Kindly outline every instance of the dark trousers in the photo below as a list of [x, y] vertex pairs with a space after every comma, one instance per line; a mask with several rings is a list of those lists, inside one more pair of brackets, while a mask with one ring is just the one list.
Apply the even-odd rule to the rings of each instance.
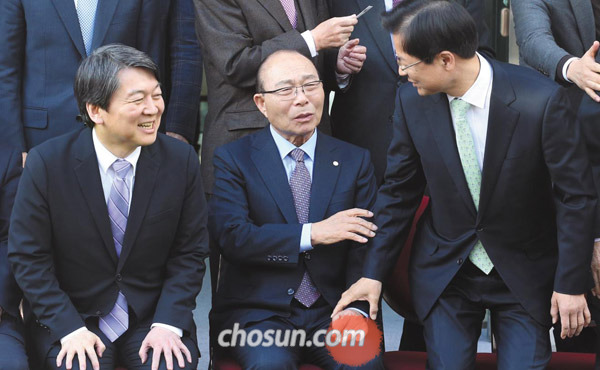
[[0, 326], [0, 370], [25, 370], [29, 369], [27, 356], [26, 355], [24, 335], [24, 329], [21, 320], [4, 313], [1, 317]]
[[[96, 322], [86, 323], [86, 327], [100, 337], [106, 348], [102, 356], [99, 360], [101, 370], [107, 369], [112, 370], [118, 365], [123, 366], [130, 370], [135, 369], [151, 369], [152, 361], [152, 348], [147, 351], [148, 358], [145, 364], [142, 364], [139, 355], [141, 344], [150, 330], [150, 325], [136, 325], [134, 320], [130, 320], [130, 325], [128, 330], [114, 342], [110, 342], [106, 336], [100, 330], [97, 325], [97, 320], [92, 320]], [[196, 343], [189, 336], [185, 336], [181, 339], [192, 355], [192, 361], [191, 365], [186, 359], [184, 369], [196, 369], [198, 361], [199, 354]], [[45, 365], [47, 369], [66, 369], [64, 359], [60, 368], [56, 367], [56, 358], [61, 348], [60, 343], [57, 343], [50, 348], [45, 359]], [[163, 370], [167, 369], [163, 354], [161, 354], [159, 369]], [[79, 366], [77, 356], [75, 356], [72, 363], [73, 365], [72, 369], [79, 370]], [[93, 369], [91, 363], [88, 358], [86, 361], [86, 369]], [[173, 363], [174, 369], [180, 369], [174, 356]]]
[[424, 331], [428, 355], [427, 369], [451, 369], [462, 370], [475, 369], [475, 361], [478, 340], [481, 332], [481, 324], [485, 314], [485, 309], [490, 309], [492, 326], [497, 341], [498, 369], [545, 369], [551, 357], [549, 334], [549, 328], [538, 323], [529, 315], [509, 290], [495, 269], [487, 276], [467, 260], [461, 269], [442, 294], [424, 321]]
[[[298, 346], [282, 347], [273, 345], [268, 347], [261, 346], [253, 347], [247, 346], [233, 346], [227, 349], [221, 349], [219, 354], [232, 358], [244, 369], [278, 370], [297, 369], [301, 363], [309, 363], [314, 364], [324, 369], [353, 369], [355, 368], [339, 364], [331, 357], [326, 347], [310, 346]], [[310, 308], [304, 307], [293, 298], [291, 305], [291, 316], [286, 318], [275, 316], [265, 320], [247, 325], [244, 329], [247, 333], [256, 329], [264, 333], [268, 330], [284, 330], [305, 329], [307, 339], [311, 338], [316, 331], [328, 328], [331, 322], [330, 315], [332, 310], [322, 297]], [[381, 355], [358, 369], [384, 369]]]

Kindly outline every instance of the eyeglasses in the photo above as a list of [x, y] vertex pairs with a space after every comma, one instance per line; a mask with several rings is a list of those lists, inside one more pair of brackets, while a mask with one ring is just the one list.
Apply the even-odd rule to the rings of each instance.
[[314, 94], [319, 90], [323, 80], [314, 80], [316, 81], [311, 81], [299, 86], [290, 86], [277, 89], [269, 91], [259, 91], [259, 93], [264, 94], [273, 94], [281, 100], [285, 101], [288, 100], [293, 100], [297, 96], [298, 92], [298, 88], [302, 88], [301, 89], [304, 95], [310, 95]]
[[400, 60], [400, 59], [396, 54], [396, 61], [399, 67], [403, 72], [412, 67], [422, 62], [424, 61], [422, 60], [420, 60], [418, 61], [405, 66], [402, 66]]

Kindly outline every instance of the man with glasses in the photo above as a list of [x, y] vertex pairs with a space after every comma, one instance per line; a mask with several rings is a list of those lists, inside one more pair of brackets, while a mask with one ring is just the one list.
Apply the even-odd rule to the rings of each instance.
[[401, 76], [407, 77], [409, 83], [400, 87], [394, 118], [394, 134], [388, 153], [388, 165], [384, 183], [378, 192], [374, 221], [380, 228], [368, 248], [362, 279], [345, 293], [336, 310], [355, 300], [369, 300], [373, 316], [376, 312], [381, 288], [401, 249], [426, 186], [430, 196], [430, 207], [424, 214], [413, 244], [410, 269], [411, 287], [416, 313], [423, 322], [429, 369], [473, 369], [485, 309], [490, 309], [493, 328], [497, 341], [499, 369], [544, 369], [550, 359], [551, 351], [548, 331], [552, 321], [561, 320], [561, 337], [578, 335], [591, 320], [584, 295], [590, 287], [589, 269], [594, 237], [596, 193], [585, 148], [565, 91], [552, 81], [532, 70], [487, 59], [478, 54], [475, 22], [461, 6], [449, 1], [405, 0], [383, 20], [385, 27], [392, 32]]
[[[329, 327], [332, 310], [343, 290], [360, 277], [366, 242], [375, 235], [376, 226], [368, 221], [376, 190], [374, 174], [368, 151], [327, 136], [316, 129], [323, 113], [325, 95], [317, 70], [310, 60], [296, 51], [278, 51], [267, 58], [259, 69], [254, 103], [270, 123], [268, 127], [217, 149], [214, 156], [215, 186], [209, 209], [209, 228], [223, 257], [211, 318], [211, 326], [217, 328], [219, 346], [231, 344], [232, 336], [223, 330], [233, 330], [236, 324], [247, 332], [257, 331], [304, 329], [308, 339], [317, 331]], [[344, 368], [332, 359], [324, 346], [244, 346], [239, 341], [225, 352], [219, 347], [217, 355], [232, 357], [245, 369], [296, 369], [301, 362], [311, 362], [325, 369]], [[364, 366], [368, 368], [382, 368], [381, 356]], [[354, 309], [348, 309], [343, 314], [360, 315]]]

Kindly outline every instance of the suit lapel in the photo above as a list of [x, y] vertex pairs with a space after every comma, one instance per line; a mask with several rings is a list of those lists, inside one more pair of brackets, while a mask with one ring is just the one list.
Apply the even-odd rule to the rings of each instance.
[[74, 170], [82, 192], [100, 235], [109, 254], [114, 263], [117, 264], [117, 257], [115, 247], [112, 236], [107, 206], [106, 204], [100, 176], [97, 157], [93, 145], [91, 130], [83, 130], [76, 143], [76, 151], [75, 156], [78, 162]]
[[381, 24], [381, 15], [385, 10], [385, 5], [383, 0], [356, 0], [360, 11], [370, 5], [374, 6], [370, 11], [363, 15], [366, 26], [373, 38], [377, 46], [384, 58], [387, 64], [395, 74], [398, 69], [395, 59], [393, 46], [390, 35], [387, 31], [381, 32], [382, 27]]
[[424, 112], [429, 123], [433, 136], [441, 154], [443, 160], [451, 177], [463, 199], [474, 216], [477, 212], [465, 178], [456, 143], [454, 131], [447, 98], [445, 94], [435, 94], [437, 95], [426, 96], [418, 100], [421, 107], [417, 111]]
[[[281, 4], [280, 0], [257, 0], [271, 15], [274, 19], [278, 22], [285, 32], [292, 30], [293, 28], [286, 13]], [[305, 20], [308, 30], [309, 24], [309, 19], [308, 15], [305, 15], [306, 19]]]
[[[336, 156], [336, 147], [330, 139], [325, 135], [318, 133], [314, 161], [309, 212], [309, 222], [317, 222], [323, 220], [339, 175], [340, 169], [344, 164], [344, 160]], [[335, 160], [339, 165], [333, 165]]]
[[582, 40], [583, 45], [582, 46], [584, 51], [587, 51], [591, 46], [595, 38], [595, 29], [593, 8], [590, 1], [576, 0], [569, 0], [573, 12], [579, 33], [579, 39]]
[[76, 48], [82, 57], [86, 57], [86, 53], [78, 17], [76, 9], [73, 0], [52, 0], [55, 8]]
[[509, 106], [516, 98], [514, 90], [507, 75], [502, 66], [492, 61], [488, 60], [492, 66], [493, 70], [493, 84], [491, 92], [489, 115], [482, 175], [482, 182], [480, 194], [479, 217], [484, 213], [496, 183], [501, 169], [520, 114]]
[[293, 197], [287, 178], [285, 170], [275, 143], [270, 133], [269, 125], [257, 135], [253, 144], [253, 150], [251, 156], [253, 162], [264, 182], [265, 186], [273, 198], [288, 224], [293, 224], [298, 223]]
[[97, 9], [96, 14], [93, 37], [92, 46], [92, 50], [102, 45], [106, 34], [111, 23], [116, 10], [117, 5], [119, 0], [99, 0]]
[[119, 259], [118, 270], [121, 269], [130, 252], [146, 214], [146, 211], [151, 200], [158, 173], [160, 166], [160, 155], [157, 154], [158, 148], [157, 143], [146, 147], [142, 147], [141, 153], [136, 167], [135, 180], [127, 224], [121, 255]]

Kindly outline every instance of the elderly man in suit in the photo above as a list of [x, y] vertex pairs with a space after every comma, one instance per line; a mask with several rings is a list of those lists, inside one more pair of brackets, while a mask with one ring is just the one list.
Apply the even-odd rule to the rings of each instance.
[[10, 216], [22, 168], [22, 161], [21, 152], [15, 149], [6, 148], [0, 148], [0, 349], [0, 369], [25, 370], [29, 369], [25, 348], [25, 337], [19, 307], [22, 298], [22, 294], [14, 279], [7, 257], [8, 233]]
[[[373, 205], [376, 188], [372, 165], [367, 151], [325, 135], [315, 128], [320, 123], [324, 102], [324, 91], [316, 69], [309, 59], [296, 51], [278, 51], [267, 58], [259, 68], [257, 90], [254, 100], [259, 110], [270, 122], [269, 126], [258, 132], [218, 148], [215, 153], [215, 186], [209, 209], [209, 228], [223, 256], [218, 284], [211, 315], [212, 325], [219, 330], [232, 329], [235, 324], [247, 331], [289, 330], [304, 329], [309, 339], [316, 331], [329, 327], [331, 311], [344, 289], [355, 281], [361, 273], [366, 241], [375, 234], [376, 226], [365, 219], [373, 215], [368, 209]], [[244, 369], [294, 369], [302, 362], [310, 362], [327, 369], [344, 368], [332, 359], [326, 348], [308, 345], [257, 347], [239, 346], [228, 347], [228, 354], [238, 361]], [[365, 368], [382, 368], [380, 356], [367, 364]], [[348, 309], [345, 314], [359, 314]]]
[[49, 139], [80, 128], [82, 124], [77, 120], [78, 112], [72, 85], [79, 63], [97, 47], [112, 43], [120, 43], [134, 47], [147, 53], [159, 65], [167, 107], [164, 122], [160, 130], [185, 141], [193, 142], [197, 126], [202, 75], [200, 47], [195, 35], [192, 0], [168, 0], [164, 1], [142, 0], [133, 1], [105, 0], [7, 0], [0, 3], [0, 105], [0, 110], [4, 112], [0, 117], [0, 145], [10, 144], [18, 147], [24, 154], [35, 146]]
[[576, 106], [579, 102], [584, 91], [596, 101], [600, 103], [600, 98], [594, 90], [600, 90], [600, 65], [594, 61], [600, 44], [593, 42], [600, 37], [600, 1], [596, 0], [512, 0], [511, 4], [515, 23], [515, 31], [519, 48], [520, 62], [533, 68], [554, 80], [566, 86], [573, 86], [569, 94]]
[[476, 53], [477, 41], [475, 22], [464, 8], [449, 1], [405, 0], [385, 19], [385, 25], [393, 34], [400, 74], [407, 76], [409, 83], [400, 88], [394, 120], [394, 136], [388, 152], [388, 165], [385, 181], [379, 191], [375, 208], [375, 223], [380, 227], [368, 250], [362, 279], [343, 295], [335, 312], [356, 299], [369, 299], [372, 313], [376, 311], [381, 285], [397, 257], [426, 185], [430, 195], [430, 206], [423, 216], [420, 231], [415, 235], [410, 273], [415, 310], [424, 325], [429, 369], [473, 369], [484, 310], [490, 308], [498, 346], [499, 369], [544, 369], [550, 359], [551, 352], [548, 332], [551, 322], [561, 319], [563, 337], [576, 335], [591, 321], [584, 294], [589, 288], [589, 269], [594, 237], [593, 229], [596, 194], [587, 154], [571, 107], [563, 89], [550, 80], [528, 69], [489, 60]]
[[[265, 127], [269, 123], [255, 106], [253, 100], [256, 84], [256, 76], [259, 66], [269, 55], [278, 50], [287, 49], [295, 50], [312, 59], [325, 83], [326, 88], [331, 90], [348, 84], [348, 74], [359, 72], [366, 57], [366, 48], [357, 45], [357, 40], [348, 41], [354, 25], [358, 22], [355, 16], [328, 19], [329, 15], [326, 0], [195, 0], [197, 12], [197, 30], [204, 53], [208, 92], [208, 111], [204, 128], [202, 147], [202, 171], [206, 193], [211, 194], [214, 180], [212, 159], [215, 148]], [[329, 127], [328, 112], [326, 108], [323, 117], [323, 126]]]
[[28, 321], [33, 345], [45, 368], [113, 368], [118, 361], [129, 368], [195, 368], [198, 356], [192, 312], [202, 281], [207, 248], [206, 207], [201, 182], [198, 158], [192, 147], [157, 132], [164, 108], [157, 67], [147, 55], [131, 47], [117, 44], [99, 48], [83, 61], [77, 73], [74, 88], [82, 117], [89, 127], [50, 140], [30, 151], [16, 197], [9, 236], [9, 257], [15, 276], [36, 318]]

